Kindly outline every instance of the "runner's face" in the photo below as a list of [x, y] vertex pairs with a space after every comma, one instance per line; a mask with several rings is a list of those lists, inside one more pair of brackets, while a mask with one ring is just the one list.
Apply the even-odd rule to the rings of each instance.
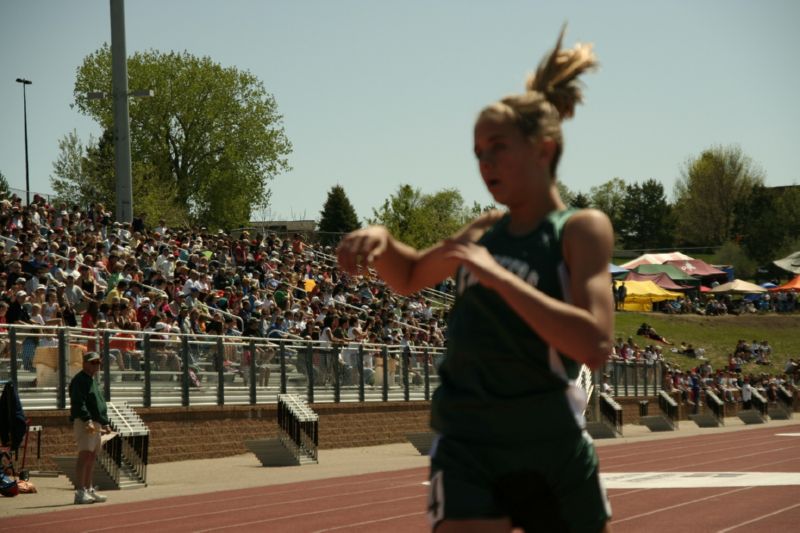
[[512, 208], [530, 201], [538, 194], [543, 194], [546, 182], [547, 167], [542, 156], [541, 143], [531, 141], [522, 135], [518, 128], [508, 120], [499, 120], [484, 118], [476, 124], [474, 133], [475, 151], [481, 175], [487, 188], [497, 202]]

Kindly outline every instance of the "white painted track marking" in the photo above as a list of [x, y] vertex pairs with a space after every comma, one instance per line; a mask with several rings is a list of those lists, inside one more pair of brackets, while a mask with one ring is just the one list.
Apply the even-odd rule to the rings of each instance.
[[766, 518], [780, 514], [784, 512], [800, 506], [800, 503], [798, 503], [793, 505], [777, 510], [771, 513], [766, 514], [727, 528], [720, 531], [716, 533], [725, 533], [753, 523], [757, 522]]
[[658, 489], [691, 488], [744, 487], [777, 486], [791, 486], [800, 485], [800, 473], [752, 472], [636, 472], [632, 473], [600, 473], [607, 489]]

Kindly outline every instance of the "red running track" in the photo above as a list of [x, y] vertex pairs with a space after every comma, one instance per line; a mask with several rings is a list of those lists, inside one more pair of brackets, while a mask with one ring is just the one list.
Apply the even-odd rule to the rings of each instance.
[[[156, 531], [160, 532], [209, 531], [325, 532], [330, 531], [389, 532], [420, 532], [428, 529], [425, 511], [427, 468], [406, 470], [122, 504], [98, 504], [61, 511], [3, 519], [3, 529], [43, 532]], [[616, 532], [744, 531], [756, 528], [761, 531], [792, 531], [800, 524], [800, 486], [758, 487], [679, 488], [677, 489], [617, 489], [609, 491], [614, 515], [612, 526]], [[800, 472], [800, 437], [779, 437], [777, 433], [800, 433], [800, 425], [605, 446], [598, 448], [603, 472], [704, 472], [725, 471], [748, 472]]]

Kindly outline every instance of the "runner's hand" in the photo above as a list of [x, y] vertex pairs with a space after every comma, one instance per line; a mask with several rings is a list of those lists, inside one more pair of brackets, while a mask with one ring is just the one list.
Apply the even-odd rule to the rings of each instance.
[[444, 242], [447, 249], [446, 257], [457, 260], [461, 264], [485, 286], [491, 288], [493, 284], [502, 274], [506, 269], [498, 263], [484, 246], [471, 242], [464, 243], [452, 240], [448, 240]]
[[389, 234], [384, 226], [371, 226], [350, 233], [341, 241], [337, 249], [338, 262], [341, 269], [351, 274], [357, 274], [359, 267], [366, 267], [380, 256], [387, 249]]

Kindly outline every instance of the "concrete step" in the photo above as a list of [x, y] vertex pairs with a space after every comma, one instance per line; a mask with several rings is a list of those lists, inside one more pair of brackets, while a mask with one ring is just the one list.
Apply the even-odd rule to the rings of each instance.
[[695, 422], [697, 426], [702, 428], [719, 427], [723, 423], [712, 414], [714, 413], [707, 412], [703, 412], [705, 413], [691, 414], [689, 415], [689, 419]]
[[675, 431], [677, 423], [673, 423], [673, 421], [666, 416], [660, 415], [652, 415], [650, 416], [646, 416], [640, 417], [640, 422], [653, 432], [668, 431]]
[[269, 439], [249, 440], [244, 442], [245, 446], [253, 453], [254, 453], [263, 466], [296, 466], [317, 463], [312, 457], [302, 454], [298, 457], [278, 438]]
[[614, 429], [610, 425], [603, 422], [591, 421], [586, 423], [586, 430], [593, 439], [614, 438], [618, 436]]
[[437, 435], [433, 432], [422, 432], [418, 433], [410, 433], [406, 434], [407, 440], [418, 450], [421, 455], [429, 455], [434, 440]]
[[766, 422], [766, 419], [762, 416], [761, 412], [755, 409], [750, 409], [748, 410], [740, 410], [737, 414], [740, 420], [746, 424], [762, 424]]
[[[133, 475], [129, 469], [121, 469], [120, 476], [120, 482], [118, 485], [104, 468], [100, 462], [96, 460], [93, 472], [93, 477], [92, 484], [100, 490], [125, 490], [145, 487], [146, 485]], [[75, 469], [76, 469], [77, 456], [54, 456], [52, 458], [59, 471], [65, 474], [73, 487], [77, 486]]]
[[771, 405], [768, 409], [768, 414], [771, 419], [776, 420], [788, 420], [792, 418], [792, 412], [788, 408], [781, 404], [777, 404], [775, 405]]

